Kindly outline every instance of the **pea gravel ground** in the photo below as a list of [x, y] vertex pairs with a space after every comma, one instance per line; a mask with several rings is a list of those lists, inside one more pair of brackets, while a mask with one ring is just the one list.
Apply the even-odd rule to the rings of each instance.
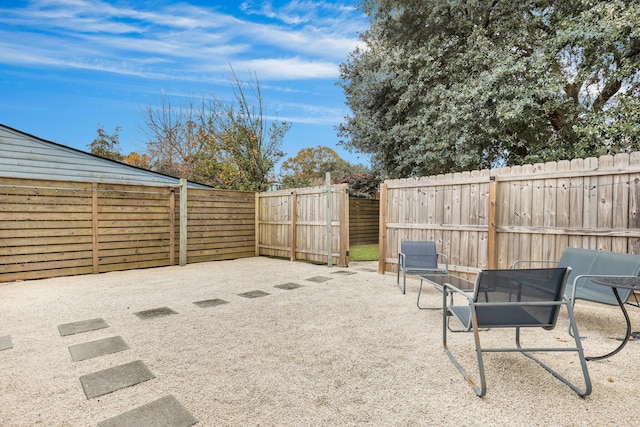
[[[415, 426], [506, 425], [549, 426], [633, 425], [639, 393], [640, 344], [632, 340], [620, 354], [603, 361], [588, 362], [594, 392], [584, 400], [524, 356], [516, 353], [489, 354], [485, 358], [488, 392], [483, 399], [477, 397], [442, 350], [441, 310], [419, 310], [415, 303], [419, 281], [410, 278], [406, 296], [398, 292], [393, 274], [378, 275], [376, 263], [353, 263], [346, 269], [262, 257], [171, 267], [0, 284], [0, 336], [10, 335], [13, 348], [0, 352], [0, 426], [90, 426], [171, 394], [204, 426]], [[625, 327], [619, 308], [579, 302], [576, 311], [586, 355], [604, 354], [616, 347]], [[78, 379], [84, 375], [141, 359], [156, 378], [88, 400]], [[76, 362], [70, 356], [69, 346], [120, 335], [130, 349]], [[569, 345], [565, 315], [553, 331], [525, 331], [523, 343]], [[557, 353], [543, 356], [553, 366], [579, 383], [579, 364], [574, 354]], [[61, 337], [57, 325], [96, 318], [103, 318], [110, 327]], [[471, 333], [449, 335], [450, 344], [470, 369], [475, 366]], [[494, 329], [481, 335], [485, 345], [512, 344], [513, 334]], [[142, 319], [133, 313], [167, 306], [178, 314]], [[425, 303], [437, 308], [442, 296], [431, 287], [423, 294]], [[201, 307], [193, 302], [220, 298], [228, 303]], [[633, 325], [640, 328], [640, 308], [629, 308]], [[238, 294], [260, 290], [268, 295], [248, 299]], [[274, 287], [287, 283], [303, 285], [292, 290]], [[307, 279], [319, 277], [331, 279], [319, 283]]]

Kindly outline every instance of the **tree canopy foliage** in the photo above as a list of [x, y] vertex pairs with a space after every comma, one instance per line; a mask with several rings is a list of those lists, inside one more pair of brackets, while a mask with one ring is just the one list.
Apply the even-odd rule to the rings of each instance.
[[324, 146], [302, 148], [296, 155], [285, 160], [280, 167], [282, 187], [287, 188], [296, 188], [309, 186], [321, 182], [325, 178], [325, 174], [329, 172], [333, 175], [337, 175], [341, 176], [349, 172], [351, 165], [343, 159], [331, 148]]
[[349, 185], [348, 190], [349, 194], [356, 197], [367, 198], [375, 197], [381, 180], [380, 176], [374, 173], [367, 167], [361, 164], [352, 164], [341, 158], [335, 150], [325, 146], [302, 148], [296, 155], [285, 160], [281, 166], [281, 183], [283, 188], [297, 188], [323, 184], [326, 177], [326, 173], [330, 171], [333, 184], [345, 183]]
[[371, 154], [373, 165], [391, 177], [433, 174], [601, 155], [637, 150], [640, 144], [640, 9], [636, 2], [617, 0], [524, 0], [518, 1], [434, 0], [426, 3], [422, 0], [364, 0], [362, 6], [370, 21], [370, 27], [361, 37], [364, 45], [354, 50], [341, 68], [341, 84], [351, 113], [338, 128], [342, 144], [349, 148]]
[[123, 156], [120, 151], [119, 138], [120, 127], [116, 127], [113, 134], [109, 134], [105, 131], [103, 126], [99, 125], [97, 129], [97, 136], [88, 146], [91, 153], [108, 159], [119, 161], [123, 161]]
[[283, 121], [268, 121], [265, 114], [260, 82], [256, 77], [248, 81], [243, 81], [232, 71], [231, 86], [234, 98], [232, 102], [225, 102], [213, 97], [198, 99], [192, 96], [186, 96], [176, 105], [170, 97], [163, 97], [159, 105], [146, 105], [144, 111], [145, 126], [149, 137], [147, 147], [153, 170], [220, 188], [238, 190], [266, 191], [272, 183], [275, 163], [284, 155], [280, 147], [290, 125]]

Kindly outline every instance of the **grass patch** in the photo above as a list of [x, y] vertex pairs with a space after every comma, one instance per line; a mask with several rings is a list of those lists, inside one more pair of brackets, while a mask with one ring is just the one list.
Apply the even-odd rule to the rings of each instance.
[[349, 259], [353, 261], [378, 261], [378, 244], [369, 244], [366, 245], [351, 246], [349, 250]]

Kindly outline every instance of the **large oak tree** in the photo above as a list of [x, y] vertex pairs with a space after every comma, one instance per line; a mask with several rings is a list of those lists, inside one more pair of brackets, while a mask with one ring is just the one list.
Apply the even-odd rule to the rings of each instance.
[[365, 0], [361, 6], [370, 19], [370, 27], [361, 37], [364, 45], [354, 50], [341, 68], [341, 84], [351, 113], [338, 128], [341, 142], [349, 148], [371, 154], [374, 165], [391, 177], [434, 174], [491, 167], [567, 159], [636, 150], [640, 145], [640, 10], [636, 2], [616, 0], [490, 0]]

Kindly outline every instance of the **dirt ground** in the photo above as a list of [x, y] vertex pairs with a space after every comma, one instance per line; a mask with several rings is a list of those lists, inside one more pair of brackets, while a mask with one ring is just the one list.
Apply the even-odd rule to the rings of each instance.
[[[260, 257], [171, 267], [0, 284], [0, 336], [10, 335], [13, 347], [0, 352], [0, 426], [95, 426], [100, 422], [169, 395], [174, 396], [202, 426], [295, 426], [310, 425], [393, 426], [526, 425], [530, 426], [631, 425], [639, 390], [636, 372], [640, 362], [640, 346], [635, 339], [619, 354], [606, 360], [588, 362], [594, 392], [584, 399], [518, 352], [484, 355], [488, 389], [486, 397], [478, 398], [442, 350], [442, 310], [420, 310], [415, 306], [419, 280], [409, 278], [406, 296], [397, 289], [394, 274], [378, 275], [376, 263], [352, 263], [348, 269]], [[625, 329], [620, 309], [578, 301], [576, 313], [586, 355], [604, 354], [616, 347]], [[97, 397], [87, 399], [79, 377], [139, 360], [146, 365], [156, 378]], [[71, 360], [69, 346], [115, 336], [120, 336], [130, 349], [79, 361]], [[526, 345], [548, 344], [569, 345], [565, 315], [553, 331], [525, 331], [523, 339]], [[449, 334], [450, 346], [471, 371], [475, 365], [471, 333]], [[574, 352], [546, 355], [549, 364], [580, 383], [580, 368]], [[58, 325], [96, 318], [103, 318], [109, 327], [61, 337]], [[493, 330], [480, 333], [484, 345], [512, 345], [512, 332]], [[176, 314], [143, 320], [133, 313], [163, 307], [171, 308]], [[423, 293], [423, 304], [439, 307], [442, 295], [431, 287]], [[640, 329], [640, 308], [629, 308], [633, 326]], [[203, 308], [193, 303], [214, 298], [227, 303]], [[257, 298], [246, 298], [239, 295], [254, 290], [268, 294]], [[302, 285], [293, 289], [275, 287], [287, 283]]]

